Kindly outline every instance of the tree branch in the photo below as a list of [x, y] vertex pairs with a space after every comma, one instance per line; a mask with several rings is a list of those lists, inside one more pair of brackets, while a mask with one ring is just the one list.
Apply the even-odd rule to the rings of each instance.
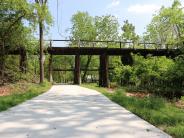
[[19, 17], [11, 24], [10, 25], [7, 30], [4, 34], [5, 37], [10, 31], [13, 26], [22, 19], [25, 15], [24, 13], [23, 15], [22, 15]]

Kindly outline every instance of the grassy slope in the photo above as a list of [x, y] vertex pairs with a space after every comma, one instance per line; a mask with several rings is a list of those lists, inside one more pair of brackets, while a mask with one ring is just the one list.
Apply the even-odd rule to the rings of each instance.
[[44, 82], [44, 83], [40, 85], [41, 84], [36, 84], [32, 83], [22, 84], [24, 85], [24, 89], [21, 88], [23, 87], [19, 85], [21, 84], [16, 84], [16, 85], [12, 87], [14, 87], [14, 91], [13, 94], [12, 94], [8, 96], [4, 96], [0, 97], [0, 111], [3, 111], [8, 109], [9, 108], [19, 104], [25, 101], [37, 96], [46, 91], [51, 87], [51, 84], [47, 82]]
[[126, 108], [140, 117], [144, 119], [154, 125], [160, 128], [169, 134], [177, 138], [184, 138], [184, 110], [176, 107], [171, 103], [161, 98], [155, 97], [143, 98], [143, 99], [132, 97], [126, 97], [124, 89], [118, 88], [115, 93], [108, 93], [106, 88], [100, 88], [94, 85], [81, 85], [88, 88], [94, 89], [102, 93], [113, 101], [122, 106]]

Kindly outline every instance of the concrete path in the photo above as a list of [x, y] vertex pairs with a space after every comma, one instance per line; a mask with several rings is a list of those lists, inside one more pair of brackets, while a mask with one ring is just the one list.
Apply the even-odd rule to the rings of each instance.
[[51, 88], [48, 92], [33, 99], [15, 107], [14, 107], [7, 111], [0, 113], [0, 138], [169, 138], [170, 136], [136, 116], [125, 109], [114, 103], [98, 92], [90, 89], [84, 88], [78, 86], [66, 85], [56, 85]]

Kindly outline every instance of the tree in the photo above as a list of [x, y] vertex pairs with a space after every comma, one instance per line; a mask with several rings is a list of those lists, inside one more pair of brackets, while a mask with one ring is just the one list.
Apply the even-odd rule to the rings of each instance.
[[0, 66], [1, 78], [1, 79], [3, 83], [5, 72], [4, 74], [5, 68], [5, 47], [10, 49], [14, 48], [21, 47], [25, 46], [27, 43], [27, 36], [30, 36], [31, 29], [30, 28], [25, 26], [23, 21], [32, 22], [33, 18], [34, 18], [33, 11], [33, 5], [29, 3], [25, 0], [0, 0], [1, 5], [0, 6], [0, 16], [1, 20], [0, 25], [0, 45], [2, 50], [1, 51], [1, 68]]
[[138, 41], [139, 37], [135, 32], [135, 26], [132, 25], [134, 24], [129, 23], [129, 22], [127, 19], [125, 22], [124, 20], [124, 24], [121, 28], [122, 32], [122, 39], [125, 41], [129, 41], [134, 42]]
[[36, 3], [35, 6], [37, 10], [37, 14], [39, 26], [39, 37], [40, 47], [39, 45], [40, 49], [40, 59], [39, 57], [40, 63], [40, 83], [43, 83], [44, 79], [44, 60], [43, 55], [44, 57], [43, 50], [44, 50], [43, 47], [43, 42], [44, 38], [43, 37], [44, 33], [43, 35], [44, 29], [44, 23], [48, 24], [51, 23], [51, 17], [48, 10], [47, 4], [47, 0], [35, 0]]
[[117, 40], [118, 38], [118, 30], [119, 24], [117, 18], [115, 16], [107, 15], [105, 16], [96, 16], [95, 19], [95, 25], [97, 34], [96, 39], [99, 40]]
[[172, 5], [172, 6], [167, 8], [163, 7], [162, 7], [157, 15], [154, 15], [154, 16], [151, 22], [147, 27], [147, 31], [145, 34], [144, 38], [149, 41], [155, 42], [161, 44], [161, 48], [162, 47], [166, 46], [166, 44], [173, 44], [172, 47], [176, 47], [176, 45], [184, 46], [184, 22], [183, 17], [184, 19], [184, 13], [181, 4], [179, 0], [175, 0]]
[[96, 32], [94, 24], [94, 20], [93, 17], [92, 17], [86, 12], [78, 12], [72, 16], [71, 23], [72, 21], [71, 36], [72, 34], [71, 38], [77, 40], [95, 40], [96, 36]]

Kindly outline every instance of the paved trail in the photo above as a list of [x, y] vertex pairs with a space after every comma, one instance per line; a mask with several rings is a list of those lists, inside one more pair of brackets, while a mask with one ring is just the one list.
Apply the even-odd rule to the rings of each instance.
[[78, 86], [68, 85], [56, 85], [51, 88], [48, 92], [33, 99], [15, 107], [14, 107], [7, 111], [0, 113], [0, 138], [169, 138], [170, 136], [136, 116], [125, 109], [114, 103], [98, 92], [90, 89], [84, 88]]

